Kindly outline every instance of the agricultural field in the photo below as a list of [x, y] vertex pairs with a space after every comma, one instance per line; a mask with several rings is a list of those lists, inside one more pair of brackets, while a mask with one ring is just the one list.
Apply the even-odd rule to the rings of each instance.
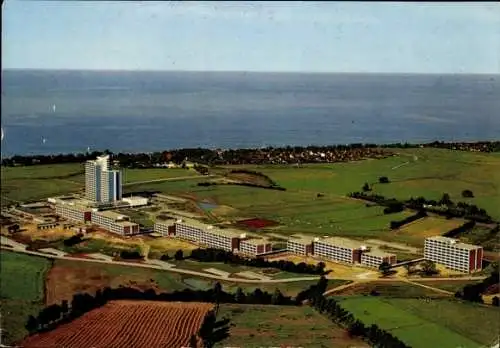
[[[205, 314], [212, 309], [212, 304], [204, 303], [184, 303], [149, 301], [111, 301], [102, 307], [89, 312], [69, 323], [62, 325], [51, 331], [30, 336], [21, 343], [24, 348], [41, 347], [70, 346], [75, 348], [102, 347], [157, 347], [161, 346], [170, 347], [185, 347], [189, 346], [191, 336], [196, 334], [204, 319]], [[198, 345], [201, 345], [201, 341], [198, 337]], [[128, 332], [124, 336], [123, 332]]]
[[469, 348], [478, 348], [484, 345], [493, 345], [497, 337], [495, 333], [498, 326], [498, 309], [469, 303], [463, 303], [455, 300], [441, 299], [424, 300], [416, 299], [393, 299], [377, 297], [346, 297], [341, 299], [341, 306], [352, 313], [366, 325], [375, 324], [396, 336], [404, 342], [414, 348], [426, 348], [430, 347], [453, 348], [460, 347]]
[[462, 219], [452, 219], [448, 220], [444, 218], [432, 216], [430, 216], [415, 221], [404, 226], [399, 229], [394, 231], [394, 236], [400, 240], [404, 240], [413, 245], [419, 245], [423, 247], [425, 238], [433, 236], [441, 235], [463, 224], [466, 221]]
[[310, 307], [248, 305], [220, 304], [218, 318], [228, 317], [232, 326], [230, 330], [230, 337], [218, 343], [214, 347], [240, 347], [251, 348], [279, 346], [339, 348], [354, 347], [370, 347], [359, 339], [350, 338], [345, 330], [332, 323], [327, 317], [320, 314]]
[[24, 327], [26, 319], [29, 315], [38, 314], [44, 303], [44, 280], [47, 272], [51, 265], [51, 262], [44, 258], [28, 256], [8, 251], [2, 250], [0, 253], [0, 271], [1, 276], [0, 289], [0, 295], [2, 312], [1, 321], [3, 343], [12, 343], [25, 336], [27, 332]]

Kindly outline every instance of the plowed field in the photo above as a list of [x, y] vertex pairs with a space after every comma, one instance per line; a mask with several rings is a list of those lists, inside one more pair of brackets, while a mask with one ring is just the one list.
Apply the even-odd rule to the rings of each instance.
[[[136, 347], [155, 348], [159, 347], [172, 348], [189, 347], [190, 336], [197, 333], [206, 313], [212, 308], [212, 304], [204, 303], [161, 302], [151, 301], [111, 301], [103, 307], [96, 309], [69, 323], [62, 325], [51, 331], [34, 335], [24, 340], [20, 345], [26, 348], [43, 347], [100, 348], [127, 348]], [[200, 339], [197, 346], [201, 346]]]

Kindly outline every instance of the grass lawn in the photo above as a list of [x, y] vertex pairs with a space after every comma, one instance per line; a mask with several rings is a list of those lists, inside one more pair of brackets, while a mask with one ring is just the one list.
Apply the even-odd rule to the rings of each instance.
[[[1, 188], [2, 204], [7, 204], [20, 201], [27, 201], [43, 199], [53, 196], [67, 194], [76, 192], [84, 188], [84, 164], [74, 163], [66, 164], [41, 165], [18, 167], [1, 167]], [[198, 175], [196, 171], [185, 169], [123, 169], [123, 182], [126, 183], [140, 181], [154, 180], [167, 178], [182, 177]]]
[[474, 348], [493, 343], [498, 322], [498, 309], [450, 300], [435, 299], [428, 301], [416, 299], [392, 299], [377, 297], [351, 297], [342, 299], [341, 304], [345, 309], [350, 311], [366, 325], [375, 324], [391, 332], [407, 344], [415, 348], [439, 347], [444, 348], [455, 348], [459, 347]]
[[[471, 284], [476, 284], [481, 282], [482, 281], [477, 281], [457, 280], [454, 280], [450, 281], [430, 281], [420, 282], [424, 285], [425, 285], [441, 289], [452, 292], [455, 292], [461, 289], [466, 285]], [[413, 282], [419, 283], [417, 279]]]
[[177, 168], [149, 168], [147, 169], [123, 169], [123, 182], [126, 183], [163, 179], [181, 177], [200, 175], [194, 170], [185, 169]]
[[221, 342], [217, 343], [215, 347], [260, 347], [283, 346], [328, 348], [347, 347], [369, 347], [365, 343], [359, 340], [349, 338], [344, 329], [337, 326], [325, 317], [308, 306], [297, 307], [293, 306], [272, 306], [221, 304], [219, 311], [218, 318], [229, 318], [232, 325], [229, 337]]
[[23, 338], [27, 333], [24, 326], [29, 315], [37, 315], [40, 310], [43, 306], [44, 294], [44, 281], [46, 273], [50, 267], [51, 263], [47, 259], [37, 257], [29, 256], [2, 250], [0, 254], [1, 261], [0, 263], [1, 275], [0, 290], [2, 321], [1, 319], [2, 334], [5, 344], [10, 344]]
[[447, 297], [447, 295], [416, 285], [395, 280], [390, 282], [384, 281], [375, 281], [364, 283], [355, 284], [349, 287], [340, 290], [331, 296], [347, 296], [370, 295], [371, 291], [376, 291], [381, 297], [400, 298], [422, 298], [426, 297], [430, 298]]

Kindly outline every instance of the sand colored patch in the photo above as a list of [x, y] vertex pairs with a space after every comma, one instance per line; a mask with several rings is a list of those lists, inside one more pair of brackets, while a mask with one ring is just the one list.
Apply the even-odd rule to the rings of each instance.
[[192, 250], [198, 248], [198, 246], [194, 244], [175, 238], [167, 237], [164, 237], [152, 240], [149, 240], [145, 242], [150, 248], [162, 250], [180, 250], [178, 249], [187, 250]]
[[37, 230], [36, 225], [34, 224], [22, 225], [22, 227], [25, 231], [19, 233], [24, 236], [28, 237], [32, 240], [57, 241], [55, 240], [65, 239], [70, 237], [76, 234], [73, 230], [69, 229], [64, 229], [61, 227], [57, 227], [53, 229]]

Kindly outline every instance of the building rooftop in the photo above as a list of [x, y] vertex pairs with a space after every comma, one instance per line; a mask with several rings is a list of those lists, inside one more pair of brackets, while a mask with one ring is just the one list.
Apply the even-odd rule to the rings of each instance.
[[119, 221], [117, 222], [116, 223], [116, 224], [124, 227], [131, 226], [135, 226], [139, 224], [129, 221]]
[[368, 251], [364, 251], [363, 254], [379, 257], [389, 257], [396, 256], [395, 254], [391, 253], [378, 249], [372, 249]]
[[293, 235], [292, 237], [287, 240], [302, 244], [310, 244], [314, 242], [315, 237], [311, 236], [299, 235]]
[[181, 223], [201, 229], [206, 232], [213, 234], [221, 235], [233, 238], [241, 238], [241, 235], [246, 233], [244, 231], [233, 229], [227, 228], [229, 229], [222, 229], [199, 221], [194, 219], [181, 218]]
[[56, 205], [71, 207], [72, 208], [83, 211], [91, 211], [91, 207], [88, 206], [86, 202], [79, 199], [66, 199], [64, 200], [56, 199]]
[[360, 249], [362, 245], [365, 245], [361, 242], [345, 238], [335, 237], [326, 237], [328, 238], [323, 238], [316, 242], [314, 243], [323, 243], [336, 246], [352, 249]]
[[125, 215], [109, 210], [105, 210], [107, 211], [98, 211], [93, 213], [95, 214], [113, 219], [116, 221], [118, 220], [122, 220], [129, 219], [129, 217]]
[[441, 236], [436, 236], [432, 237], [429, 237], [425, 239], [432, 240], [433, 240], [446, 243], [452, 245], [456, 248], [461, 249], [473, 250], [476, 249], [481, 248], [481, 246], [474, 245], [460, 242], [459, 240], [452, 238]]
[[173, 224], [176, 222], [176, 219], [172, 219], [174, 218], [170, 219], [157, 219], [155, 222], [155, 223], [160, 224], [172, 225]]
[[266, 239], [262, 238], [249, 238], [251, 239], [242, 240], [242, 242], [247, 243], [253, 245], [259, 245], [266, 244], [270, 243], [270, 241]]

